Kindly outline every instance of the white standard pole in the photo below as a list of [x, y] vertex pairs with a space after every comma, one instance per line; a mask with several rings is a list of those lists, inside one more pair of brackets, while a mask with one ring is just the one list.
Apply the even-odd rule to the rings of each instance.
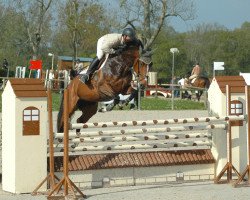
[[174, 92], [173, 87], [174, 81], [173, 83], [174, 75], [174, 51], [173, 54], [173, 59], [172, 64], [173, 62], [172, 69], [172, 81], [171, 79], [172, 87], [172, 103], [171, 101], [172, 106], [172, 110], [174, 110]]

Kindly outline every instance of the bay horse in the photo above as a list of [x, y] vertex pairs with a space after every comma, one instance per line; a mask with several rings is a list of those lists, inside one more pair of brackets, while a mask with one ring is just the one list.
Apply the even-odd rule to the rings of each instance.
[[[198, 76], [198, 78], [197, 76], [193, 82], [193, 79], [189, 85], [191, 85], [191, 86], [199, 88], [204, 89], [208, 89], [210, 85], [210, 81], [209, 78], [208, 78], [204, 76]], [[197, 100], [200, 101], [200, 98], [203, 93], [203, 90], [201, 90], [197, 89], [199, 90], [195, 91]], [[188, 72], [185, 78], [185, 83], [186, 81], [189, 82], [189, 78], [191, 74], [191, 71], [189, 74]]]
[[[102, 67], [97, 70], [90, 78], [90, 79], [86, 84], [81, 82], [78, 75], [72, 79], [70, 83], [67, 87], [69, 96], [69, 119], [78, 108], [83, 114], [77, 119], [77, 123], [86, 123], [92, 116], [96, 114], [98, 107], [98, 102], [103, 101], [108, 101], [113, 99], [119, 94], [128, 94], [131, 89], [130, 83], [132, 79], [132, 74], [136, 75], [141, 81], [147, 77], [148, 69], [147, 65], [142, 64], [140, 60], [139, 49], [140, 44], [136, 43], [131, 43], [123, 50], [121, 54], [117, 55], [113, 54], [108, 56], [107, 60]], [[63, 98], [62, 98], [60, 107], [57, 119], [57, 128], [58, 132], [63, 132]]]

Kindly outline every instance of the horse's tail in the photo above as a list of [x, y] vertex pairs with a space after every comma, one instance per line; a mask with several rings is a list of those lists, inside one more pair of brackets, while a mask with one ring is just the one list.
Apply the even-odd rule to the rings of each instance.
[[57, 130], [59, 133], [64, 131], [63, 126], [63, 117], [64, 103], [64, 93], [62, 93], [61, 101], [59, 111], [57, 117]]

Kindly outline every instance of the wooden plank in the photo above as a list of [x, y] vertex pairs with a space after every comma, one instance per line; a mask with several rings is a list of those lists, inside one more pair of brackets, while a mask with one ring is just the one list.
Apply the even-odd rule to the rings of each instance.
[[[231, 92], [234, 93], [244, 93], [244, 86], [246, 85], [241, 85], [243, 86], [237, 86], [239, 87], [233, 86], [231, 86]], [[226, 93], [226, 87], [220, 87], [222, 93]]]
[[23, 79], [19, 78], [12, 78], [14, 79], [9, 79], [9, 80], [12, 86], [13, 85], [22, 84], [20, 85], [25, 84], [29, 84], [27, 85], [31, 84], [42, 85], [44, 84], [44, 81], [40, 79], [35, 79], [21, 78]]
[[241, 76], [215, 76], [215, 79], [218, 81], [229, 81], [227, 82], [234, 81], [244, 81], [244, 78]]
[[46, 91], [31, 91], [33, 92], [27, 91], [15, 91], [15, 95], [18, 97], [47, 97], [47, 95]]
[[30, 85], [24, 84], [26, 85], [21, 84], [19, 85], [12, 85], [12, 87], [14, 90], [15, 91], [45, 91], [44, 85]]

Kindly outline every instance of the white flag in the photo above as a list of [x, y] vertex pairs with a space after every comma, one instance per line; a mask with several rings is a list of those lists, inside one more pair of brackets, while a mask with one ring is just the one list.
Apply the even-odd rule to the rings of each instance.
[[214, 70], [224, 70], [224, 62], [214, 62]]

